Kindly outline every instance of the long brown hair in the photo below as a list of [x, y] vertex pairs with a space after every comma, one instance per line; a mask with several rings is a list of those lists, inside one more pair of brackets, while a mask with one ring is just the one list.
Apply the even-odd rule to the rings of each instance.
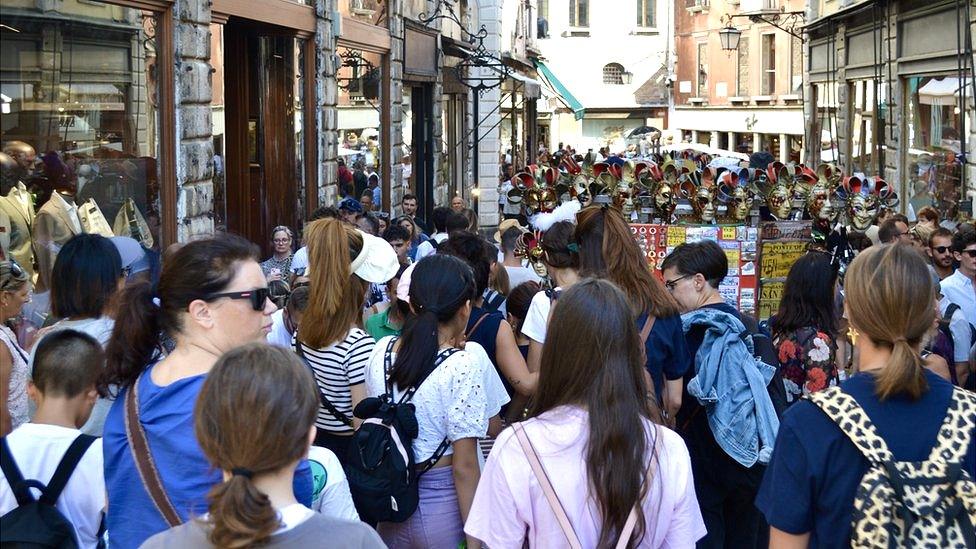
[[554, 308], [542, 352], [539, 384], [532, 413], [533, 417], [563, 405], [576, 405], [588, 411], [589, 430], [585, 461], [590, 486], [601, 515], [600, 547], [614, 546], [635, 504], [640, 514], [637, 528], [627, 547], [636, 547], [646, 532], [640, 503], [648, 492], [651, 478], [648, 467], [655, 467], [657, 431], [649, 438], [646, 426], [656, 415], [647, 393], [643, 371], [645, 359], [627, 296], [613, 284], [605, 280], [589, 278], [575, 284], [562, 295]]
[[309, 259], [309, 299], [300, 331], [300, 341], [314, 348], [324, 348], [345, 338], [350, 328], [358, 322], [361, 314], [368, 283], [350, 272], [350, 266], [363, 247], [363, 240], [358, 230], [336, 219], [322, 219], [313, 222], [307, 226], [305, 236]]
[[208, 495], [209, 505], [210, 540], [216, 547], [237, 548], [263, 543], [280, 527], [279, 518], [267, 495], [258, 490], [250, 477], [280, 470], [300, 460], [309, 448], [309, 433], [318, 411], [318, 399], [310, 373], [291, 351], [261, 343], [251, 343], [225, 353], [210, 372], [197, 399], [194, 414], [195, 434], [202, 450], [210, 463], [221, 470], [234, 473], [229, 479], [213, 487]]
[[933, 324], [935, 312], [932, 304], [935, 299], [935, 289], [925, 261], [911, 246], [892, 244], [881, 246], [874, 246], [860, 253], [850, 265], [845, 276], [845, 300], [850, 324], [878, 345], [890, 347], [892, 351], [889, 361], [876, 377], [876, 393], [882, 400], [902, 393], [917, 400], [928, 388], [919, 349], [922, 341]]
[[638, 315], [645, 313], [658, 317], [676, 316], [680, 311], [678, 304], [660, 281], [653, 276], [626, 222], [618, 210], [599, 206], [590, 206], [577, 213], [576, 239], [579, 245], [580, 275], [605, 278], [615, 283], [631, 300], [633, 312]]

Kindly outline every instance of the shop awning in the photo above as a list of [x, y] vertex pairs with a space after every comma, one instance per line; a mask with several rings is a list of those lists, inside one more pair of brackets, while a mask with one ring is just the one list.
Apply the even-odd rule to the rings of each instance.
[[[961, 87], [957, 78], [951, 77], [947, 77], [942, 79], [934, 79], [929, 81], [918, 90], [919, 103], [928, 105], [951, 106], [958, 104], [958, 94]], [[968, 96], [972, 97], [972, 86], [968, 84], [966, 92]]]
[[553, 90], [559, 95], [561, 100], [573, 111], [576, 120], [580, 120], [584, 117], [585, 111], [584, 107], [581, 103], [552, 72], [545, 63], [537, 59], [533, 59], [534, 63], [539, 72], [545, 79]]

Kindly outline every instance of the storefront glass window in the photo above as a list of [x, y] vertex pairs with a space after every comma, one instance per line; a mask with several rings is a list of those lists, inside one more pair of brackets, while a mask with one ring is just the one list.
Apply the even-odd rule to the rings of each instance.
[[814, 92], [816, 104], [816, 116], [813, 136], [819, 135], [818, 147], [819, 157], [814, 157], [815, 161], [830, 163], [836, 162], [838, 154], [837, 143], [837, 125], [838, 87], [836, 83], [814, 84]]
[[869, 175], [877, 175], [879, 171], [878, 152], [878, 142], [875, 137], [883, 137], [878, 130], [879, 119], [885, 116], [886, 102], [886, 86], [877, 84], [872, 80], [860, 80], [851, 83], [849, 97], [852, 124], [848, 133], [851, 137], [850, 166], [852, 172], [859, 172]]
[[13, 162], [4, 161], [0, 206], [3, 222], [11, 226], [3, 228], [4, 244], [23, 267], [35, 272], [37, 290], [46, 290], [57, 249], [77, 233], [85, 232], [136, 237], [148, 250], [160, 248], [159, 161], [159, 49], [156, 18], [152, 12], [87, 0], [66, 0], [54, 3], [0, 0], [0, 130], [0, 141]]
[[[960, 158], [962, 135], [967, 135], [972, 123], [960, 114], [960, 94], [963, 86], [956, 76], [915, 77], [907, 79], [906, 109], [908, 149], [907, 192], [911, 194], [910, 203], [916, 212], [924, 206], [934, 205], [944, 217], [954, 218], [957, 214], [956, 207], [966, 191]], [[973, 88], [967, 79], [966, 97], [969, 102], [973, 99]]]
[[340, 170], [340, 194], [352, 194], [358, 199], [367, 188], [369, 175], [382, 173], [381, 134], [380, 130], [382, 102], [381, 93], [382, 55], [344, 47], [340, 47], [337, 52], [342, 63], [336, 76], [339, 90], [338, 109], [338, 128], [340, 133], [339, 156], [349, 170]]
[[[359, 21], [373, 25], [387, 27], [387, 0], [338, 0], [339, 9], [341, 14]], [[404, 0], [405, 8], [411, 3], [411, 0]], [[306, 0], [310, 2], [314, 2], [314, 0]], [[426, 2], [420, 2], [422, 6]]]

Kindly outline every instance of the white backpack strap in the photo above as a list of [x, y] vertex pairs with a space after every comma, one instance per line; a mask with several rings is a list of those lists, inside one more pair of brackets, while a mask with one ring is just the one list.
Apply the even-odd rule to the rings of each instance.
[[534, 474], [550, 506], [556, 517], [558, 523], [572, 549], [582, 549], [582, 546], [564, 508], [559, 500], [540, 460], [533, 446], [525, 433], [521, 423], [514, 423], [512, 427]]
[[935, 444], [929, 456], [927, 461], [944, 461], [948, 463], [959, 463], [963, 461], [970, 444], [976, 422], [976, 395], [958, 387], [953, 387], [953, 394]]
[[855, 445], [862, 454], [873, 464], [878, 465], [893, 461], [893, 456], [883, 439], [879, 434], [867, 415], [854, 398], [837, 387], [832, 387], [825, 390], [812, 393], [806, 397], [825, 413]]

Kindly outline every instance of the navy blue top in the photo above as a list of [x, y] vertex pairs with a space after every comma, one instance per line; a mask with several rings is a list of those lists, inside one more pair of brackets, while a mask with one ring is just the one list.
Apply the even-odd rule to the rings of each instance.
[[[645, 349], [647, 360], [645, 367], [651, 375], [658, 400], [662, 402], [664, 379], [672, 380], [681, 379], [693, 365], [692, 356], [688, 352], [682, 329], [681, 319], [679, 315], [675, 315], [656, 319], [645, 343]], [[647, 319], [647, 314], [642, 314], [637, 320], [637, 328], [640, 333]]]
[[[782, 531], [794, 534], [811, 533], [809, 545], [813, 547], [849, 547], [854, 495], [869, 464], [848, 437], [814, 403], [802, 399], [788, 409], [782, 420], [771, 461], [766, 471], [756, 502], [770, 525]], [[930, 388], [917, 402], [905, 397], [893, 397], [881, 403], [874, 392], [875, 386], [873, 375], [868, 373], [857, 374], [840, 385], [843, 391], [856, 399], [888, 446], [896, 461], [923, 461], [927, 459], [945, 417], [951, 396], [952, 384], [927, 370], [925, 374]], [[976, 436], [971, 441], [963, 466], [973, 475], [976, 471]]]

